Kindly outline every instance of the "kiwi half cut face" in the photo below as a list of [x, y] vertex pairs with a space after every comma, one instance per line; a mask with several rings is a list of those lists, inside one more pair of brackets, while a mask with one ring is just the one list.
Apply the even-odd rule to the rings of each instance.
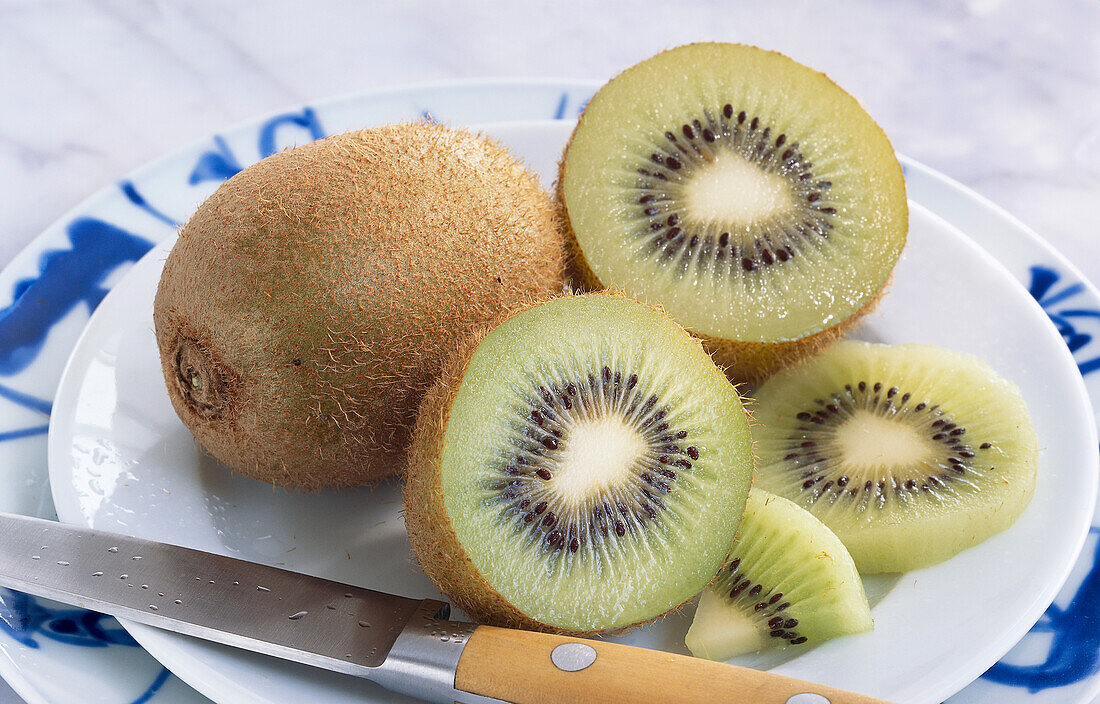
[[703, 594], [685, 642], [694, 655], [720, 661], [771, 647], [810, 647], [831, 638], [871, 630], [873, 623], [861, 580], [852, 559], [840, 540], [814, 516], [790, 501], [754, 487], [749, 495], [744, 516], [726, 566]]
[[528, 309], [505, 321], [458, 361], [421, 408], [406, 490], [406, 515], [412, 544], [424, 569], [460, 606], [482, 621], [568, 632], [595, 632], [626, 627], [653, 618], [685, 602], [706, 585], [720, 567], [735, 533], [751, 480], [752, 462], [747, 419], [737, 393], [697, 342], [662, 312], [617, 296], [592, 294], [559, 299]]
[[1038, 460], [1037, 438], [1020, 391], [976, 357], [930, 345], [913, 344], [894, 346], [844, 341], [799, 367], [778, 373], [758, 389], [754, 438], [759, 458], [759, 486], [804, 506], [839, 536], [862, 572], [902, 572], [938, 563], [1010, 526], [1028, 504], [1034, 490]]
[[683, 46], [663, 53], [630, 68], [605, 85], [588, 104], [571, 139], [561, 169], [560, 190], [585, 275], [595, 284], [620, 288], [646, 302], [662, 304], [674, 318], [694, 333], [741, 348], [795, 341], [835, 328], [865, 312], [887, 281], [905, 243], [908, 217], [903, 174], [886, 136], [856, 100], [823, 75], [777, 53], [741, 45], [712, 43]]

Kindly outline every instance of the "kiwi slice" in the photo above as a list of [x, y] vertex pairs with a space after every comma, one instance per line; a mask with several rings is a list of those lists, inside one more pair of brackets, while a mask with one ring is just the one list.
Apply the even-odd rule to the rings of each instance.
[[908, 214], [902, 171], [886, 136], [856, 100], [822, 74], [779, 54], [744, 45], [704, 43], [674, 48], [630, 68], [606, 84], [589, 103], [574, 132], [560, 168], [558, 194], [566, 212], [581, 275], [590, 285], [616, 287], [643, 301], [660, 304], [685, 327], [700, 336], [736, 378], [755, 379], [836, 339], [875, 304], [907, 240]]
[[1020, 391], [981, 360], [971, 355], [925, 344], [886, 345], [845, 340], [799, 367], [779, 372], [758, 389], [754, 438], [759, 459], [758, 486], [797, 502], [826, 524], [847, 547], [861, 572], [902, 572], [938, 563], [1010, 526], [1028, 505], [1035, 486], [1038, 457], [1037, 438]]
[[831, 638], [870, 630], [873, 624], [862, 582], [852, 559], [840, 540], [822, 523], [793, 502], [756, 488], [750, 491], [743, 518], [727, 564], [703, 594], [685, 641], [694, 656], [722, 660], [776, 646], [811, 646]]
[[651, 619], [689, 600], [710, 581], [724, 560], [738, 525], [751, 480], [752, 454], [746, 415], [738, 394], [696, 340], [662, 312], [616, 295], [593, 294], [556, 299], [512, 315], [486, 336], [475, 336], [461, 346], [420, 408], [405, 488], [406, 520], [412, 548], [426, 573], [461, 607], [481, 622], [569, 633], [589, 633], [620, 629]]

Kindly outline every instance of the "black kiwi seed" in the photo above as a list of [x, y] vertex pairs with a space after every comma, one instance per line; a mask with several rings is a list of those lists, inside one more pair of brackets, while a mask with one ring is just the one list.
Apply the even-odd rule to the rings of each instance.
[[[911, 405], [914, 395], [892, 385], [883, 395], [884, 383], [862, 380], [854, 384], [847, 384], [826, 399], [815, 399], [816, 408], [807, 408], [796, 413], [797, 431], [788, 438], [782, 457], [789, 471], [801, 473], [796, 483], [811, 502], [847, 500], [863, 504], [869, 500], [883, 506], [888, 500], [908, 501], [914, 491], [935, 492], [950, 488], [955, 481], [968, 481], [968, 476], [977, 476], [986, 465], [980, 463], [979, 452], [993, 447], [989, 442], [974, 443], [963, 441], [967, 429], [940, 407], [923, 401]], [[840, 448], [834, 444], [835, 432], [857, 412], [868, 412], [893, 421], [911, 425], [933, 442], [932, 454], [916, 466], [892, 468], [886, 476], [853, 477], [853, 468], [845, 465]], [[847, 488], [854, 481], [863, 491]], [[806, 461], [814, 464], [809, 473], [805, 471]]]
[[734, 560], [723, 569], [727, 577], [722, 581], [734, 585], [729, 593], [729, 597], [739, 607], [742, 613], [752, 613], [752, 618], [765, 626], [771, 637], [784, 640], [793, 645], [804, 644], [808, 640], [795, 630], [799, 624], [797, 619], [783, 617], [780, 613], [791, 605], [788, 601], [780, 603], [784, 595], [780, 592], [766, 593], [763, 584], [755, 583], [740, 572], [740, 560]]
[[[812, 164], [801, 153], [798, 142], [792, 142], [785, 133], [771, 140], [771, 126], [762, 126], [761, 118], [739, 110], [735, 125], [733, 104], [725, 104], [717, 117], [708, 110], [703, 111], [704, 118], [680, 126], [683, 142], [671, 131], [663, 132], [664, 140], [657, 140], [644, 168], [636, 169], [641, 178], [636, 185], [643, 221], [649, 225], [639, 231], [639, 236], [651, 242], [654, 251], [661, 251], [666, 263], [681, 254], [681, 266], [688, 266], [699, 243], [718, 242], [718, 247], [702, 247], [697, 265], [703, 267], [703, 257], [723, 262], [728, 260], [723, 249], [730, 244], [731, 234], [710, 223], [689, 223], [688, 237], [679, 237], [688, 220], [682, 213], [675, 192], [685, 187], [694, 168], [713, 161], [720, 152], [732, 152], [754, 164], [764, 172], [781, 176], [789, 183], [795, 201], [805, 204], [802, 212], [772, 218], [740, 234], [742, 254], [731, 261], [741, 266], [713, 267], [716, 274], [731, 276], [788, 261], [799, 254], [813, 234], [824, 235], [835, 227], [830, 219], [838, 210], [828, 203], [826, 192], [833, 184], [829, 179], [816, 179]], [[776, 149], [785, 148], [776, 159]]]
[[[659, 396], [646, 388], [646, 379], [637, 373], [604, 366], [579, 377], [533, 386], [523, 406], [516, 408], [517, 418], [523, 419], [512, 438], [508, 453], [502, 456], [497, 477], [491, 477], [483, 483], [490, 502], [494, 503], [514, 528], [540, 540], [546, 555], [571, 555], [585, 549], [596, 549], [613, 534], [621, 538], [652, 522], [664, 520], [665, 498], [676, 492], [677, 472], [690, 472], [705, 452], [699, 445], [680, 446], [676, 443], [690, 438], [691, 429], [678, 426]], [[554, 490], [555, 475], [564, 452], [569, 448], [571, 429], [577, 421], [612, 414], [639, 434], [651, 450], [635, 460], [633, 478], [610, 490], [610, 495], [586, 497], [580, 506], [564, 505]]]

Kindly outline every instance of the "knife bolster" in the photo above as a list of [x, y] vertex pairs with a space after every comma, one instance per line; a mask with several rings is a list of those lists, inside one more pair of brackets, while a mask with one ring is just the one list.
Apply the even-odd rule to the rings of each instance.
[[455, 673], [466, 644], [476, 628], [476, 624], [443, 620], [436, 618], [443, 603], [432, 600], [424, 600], [408, 622], [392, 646], [383, 664], [371, 671], [369, 679], [390, 690], [430, 702], [441, 704], [507, 704], [495, 699], [470, 694], [455, 689]]

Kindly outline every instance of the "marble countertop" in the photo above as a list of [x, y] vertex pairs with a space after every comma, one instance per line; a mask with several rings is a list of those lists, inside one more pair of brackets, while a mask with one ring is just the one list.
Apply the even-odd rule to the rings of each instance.
[[[961, 182], [1015, 215], [1066, 254], [1091, 281], [1100, 283], [1100, 247], [1095, 212], [1100, 202], [1100, 1], [954, 0], [907, 2], [782, 0], [753, 4], [720, 0], [695, 3], [556, 0], [549, 2], [293, 2], [287, 1], [89, 2], [0, 0], [0, 81], [4, 106], [0, 116], [0, 266], [80, 201], [152, 159], [249, 117], [337, 95], [417, 83], [484, 77], [603, 79], [664, 48], [699, 40], [740, 41], [774, 49], [825, 72], [863, 102], [901, 152]], [[11, 692], [0, 692], [0, 704], [18, 701]]]
[[1100, 239], [1095, 234], [1095, 207], [1100, 199], [1100, 4], [1092, 0], [944, 0], [937, 3], [856, 1], [830, 4], [827, 11], [814, 0], [785, 0], [770, 3], [504, 2], [429, 3], [271, 2], [8, 2], [0, 3], [0, 79], [6, 103], [0, 121], [0, 187], [7, 196], [0, 212], [0, 262], [6, 262], [44, 228], [84, 198], [155, 157], [252, 116], [330, 96], [419, 82], [490, 76], [604, 79], [663, 48], [697, 40], [741, 41], [776, 49], [823, 71], [864, 102], [899, 151], [949, 175], [1007, 209], [1065, 252], [1092, 281], [1100, 281]]

